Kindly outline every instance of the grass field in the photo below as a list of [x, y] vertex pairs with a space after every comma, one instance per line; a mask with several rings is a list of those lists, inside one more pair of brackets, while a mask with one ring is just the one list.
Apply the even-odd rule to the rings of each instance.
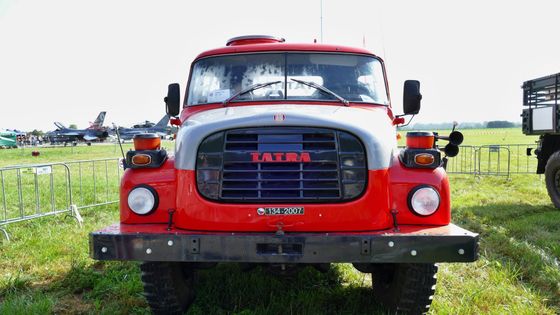
[[[464, 135], [464, 140], [463, 145], [477, 145], [475, 146], [486, 145], [521, 144], [532, 144], [538, 140], [538, 136], [527, 136], [523, 134], [520, 128], [497, 128], [493, 129], [470, 129], [460, 130]], [[400, 131], [402, 137], [398, 145], [404, 145], [405, 143], [407, 129], [403, 131]], [[451, 130], [434, 130], [441, 135], [448, 135]]]
[[[537, 175], [515, 175], [510, 179], [499, 177], [477, 177], [465, 175], [452, 175], [453, 221], [458, 224], [481, 234], [481, 259], [473, 264], [440, 264], [437, 289], [431, 311], [435, 314], [554, 314], [560, 312], [560, 212], [553, 207], [548, 198], [543, 180]], [[144, 314], [150, 312], [143, 297], [138, 266], [132, 262], [95, 262], [88, 257], [88, 232], [118, 221], [118, 208], [114, 205], [83, 210], [85, 225], [80, 229], [73, 219], [62, 215], [7, 226], [13, 241], [0, 243], [0, 314], [72, 314], [76, 313], [93, 314]], [[241, 272], [236, 265], [222, 265], [215, 269], [200, 272], [197, 283], [198, 295], [188, 314], [374, 314], [382, 312], [373, 301], [371, 293], [371, 277], [357, 272], [349, 264], [336, 264], [326, 275], [309, 268], [291, 278], [281, 278], [267, 274], [266, 270], [258, 268], [250, 272]], [[27, 163], [38, 163], [120, 156], [113, 146], [88, 147], [48, 149], [43, 150], [38, 158], [31, 157], [30, 150], [0, 150], [0, 166]], [[531, 143], [536, 139], [523, 136], [517, 129], [465, 130], [465, 144]]]

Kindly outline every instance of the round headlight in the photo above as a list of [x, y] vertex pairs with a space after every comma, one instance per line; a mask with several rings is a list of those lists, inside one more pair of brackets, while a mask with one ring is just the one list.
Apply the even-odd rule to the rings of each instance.
[[438, 209], [440, 202], [440, 197], [438, 193], [434, 188], [427, 186], [420, 186], [411, 191], [411, 194], [409, 198], [409, 205], [411, 209], [417, 214], [421, 216], [427, 216], [432, 214]]
[[157, 199], [155, 191], [151, 187], [141, 186], [132, 189], [128, 195], [128, 205], [133, 212], [140, 215], [144, 215], [149, 213], [156, 208]]

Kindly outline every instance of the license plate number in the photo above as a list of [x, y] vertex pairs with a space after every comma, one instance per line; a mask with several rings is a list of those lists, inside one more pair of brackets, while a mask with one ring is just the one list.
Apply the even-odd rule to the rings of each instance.
[[303, 215], [304, 213], [304, 207], [269, 207], [265, 208], [261, 208], [257, 209], [257, 213], [260, 215]]

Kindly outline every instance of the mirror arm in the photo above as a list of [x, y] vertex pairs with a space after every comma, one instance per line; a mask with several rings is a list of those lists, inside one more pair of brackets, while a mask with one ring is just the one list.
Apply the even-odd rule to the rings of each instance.
[[[403, 125], [397, 126], [400, 127], [405, 127], [409, 125], [412, 121], [413, 119], [416, 115], [417, 114], [412, 114], [412, 116], [406, 124], [401, 124]], [[400, 117], [398, 117], [402, 119], [403, 123], [404, 123], [404, 118]], [[400, 115], [403, 116], [405, 115]]]

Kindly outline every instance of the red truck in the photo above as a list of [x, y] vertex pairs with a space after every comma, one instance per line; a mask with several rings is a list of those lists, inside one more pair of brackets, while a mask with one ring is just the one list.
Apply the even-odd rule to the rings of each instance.
[[[396, 126], [404, 122], [403, 116], [393, 114], [383, 60], [365, 49], [321, 44], [292, 44], [271, 36], [243, 36], [229, 40], [226, 46], [201, 53], [193, 62], [181, 112], [179, 84], [170, 84], [165, 102], [167, 112], [180, 127], [176, 137], [175, 154], [170, 154], [161, 148], [158, 137], [147, 135], [134, 137], [135, 149], [127, 152], [120, 192], [120, 223], [90, 234], [90, 254], [96, 260], [140, 260], [146, 299], [154, 313], [182, 313], [194, 300], [193, 273], [216, 263], [241, 263], [245, 266], [262, 265], [279, 274], [295, 271], [307, 265], [324, 271], [333, 263], [352, 263], [358, 271], [372, 274], [373, 296], [388, 309], [408, 313], [423, 313], [429, 309], [436, 281], [437, 262], [472, 262], [478, 258], [478, 235], [452, 224], [449, 182], [444, 168], [447, 157], [455, 155], [462, 137], [457, 131], [446, 138], [430, 132], [408, 132], [406, 149], [398, 149]], [[419, 112], [421, 96], [418, 81], [408, 80], [404, 86], [404, 115], [413, 115]], [[442, 155], [436, 141], [450, 140]]]

